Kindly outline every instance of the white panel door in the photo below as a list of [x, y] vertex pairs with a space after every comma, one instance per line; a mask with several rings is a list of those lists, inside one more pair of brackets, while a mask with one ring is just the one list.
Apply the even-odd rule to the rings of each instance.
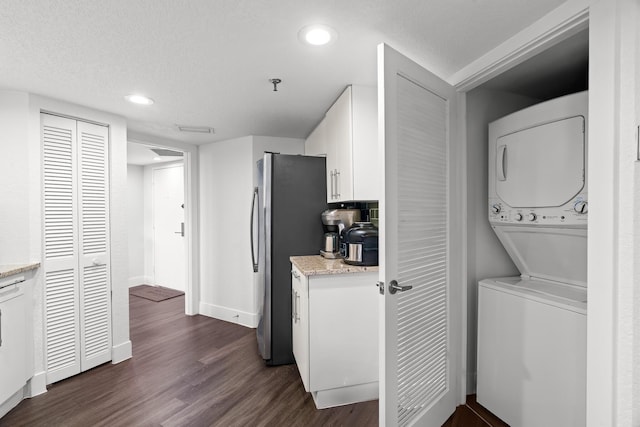
[[154, 238], [154, 269], [155, 283], [161, 286], [182, 291], [186, 290], [185, 250], [184, 229], [184, 179], [183, 164], [153, 169], [153, 216]]
[[[381, 156], [385, 182], [380, 200], [380, 279], [384, 284], [384, 296], [380, 296], [380, 424], [389, 426], [402, 425], [441, 426], [462, 399], [461, 384], [462, 346], [462, 258], [459, 180], [457, 162], [461, 156], [456, 151], [456, 93], [452, 87], [386, 45], [380, 45], [378, 52], [379, 99]], [[393, 280], [406, 289], [392, 294], [390, 288]]]
[[78, 143], [78, 168], [79, 194], [80, 264], [79, 283], [81, 338], [81, 369], [84, 371], [111, 360], [111, 304], [109, 240], [109, 213], [108, 138], [108, 127], [78, 121], [77, 125]]

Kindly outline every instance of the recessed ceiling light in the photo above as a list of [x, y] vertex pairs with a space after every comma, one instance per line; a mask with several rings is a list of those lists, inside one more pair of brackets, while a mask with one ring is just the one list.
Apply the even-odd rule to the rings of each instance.
[[335, 30], [329, 26], [323, 25], [310, 25], [301, 29], [298, 34], [299, 38], [303, 43], [315, 46], [319, 46], [326, 45], [332, 42], [337, 38], [337, 34]]
[[130, 102], [135, 104], [144, 105], [150, 105], [154, 104], [154, 103], [153, 99], [147, 97], [142, 95], [135, 94], [131, 94], [126, 96], [125, 95], [125, 99]]

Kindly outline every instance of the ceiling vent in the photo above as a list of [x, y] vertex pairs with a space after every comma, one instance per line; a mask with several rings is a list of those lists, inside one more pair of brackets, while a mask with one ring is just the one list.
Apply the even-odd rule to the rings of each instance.
[[157, 148], [151, 148], [151, 150], [159, 156], [164, 157], [182, 157], [184, 153], [180, 152], [167, 149]]
[[180, 125], [176, 125], [176, 126], [180, 132], [202, 133], [206, 133], [213, 134], [214, 132], [214, 128], [209, 127], [205, 126], [192, 126]]

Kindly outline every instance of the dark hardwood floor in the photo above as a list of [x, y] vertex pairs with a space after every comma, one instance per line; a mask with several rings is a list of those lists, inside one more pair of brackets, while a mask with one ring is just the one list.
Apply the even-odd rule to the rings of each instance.
[[[321, 410], [316, 409], [310, 394], [305, 392], [295, 365], [266, 367], [257, 352], [255, 330], [203, 316], [184, 316], [184, 296], [158, 302], [130, 296], [131, 340], [133, 344], [133, 358], [115, 365], [105, 364], [84, 373], [51, 385], [47, 393], [22, 402], [0, 420], [0, 426], [257, 426], [378, 426], [378, 402], [374, 401]], [[445, 426], [487, 426], [478, 415], [467, 406], [460, 407]]]
[[457, 407], [455, 412], [442, 427], [509, 427], [509, 425], [505, 423], [478, 403], [477, 403], [475, 395], [469, 395], [467, 398], [466, 404]]
[[203, 316], [184, 316], [184, 296], [158, 302], [130, 296], [131, 340], [133, 344], [133, 358], [115, 365], [105, 364], [84, 373], [51, 385], [47, 393], [22, 402], [0, 420], [0, 426], [258, 426], [377, 426], [378, 402], [374, 401], [316, 411], [311, 395], [305, 392], [295, 365], [267, 367], [257, 353], [255, 330]]

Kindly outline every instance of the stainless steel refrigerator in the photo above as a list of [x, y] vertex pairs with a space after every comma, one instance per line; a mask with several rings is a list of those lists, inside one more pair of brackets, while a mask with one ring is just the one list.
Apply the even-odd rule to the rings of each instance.
[[259, 353], [268, 365], [278, 365], [294, 363], [292, 348], [291, 301], [291, 271], [290, 256], [319, 254], [324, 233], [320, 214], [327, 208], [326, 197], [326, 178], [325, 159], [320, 157], [267, 153], [257, 163], [258, 186], [254, 190], [251, 215], [251, 243], [253, 267], [256, 279], [260, 318], [257, 331]]

